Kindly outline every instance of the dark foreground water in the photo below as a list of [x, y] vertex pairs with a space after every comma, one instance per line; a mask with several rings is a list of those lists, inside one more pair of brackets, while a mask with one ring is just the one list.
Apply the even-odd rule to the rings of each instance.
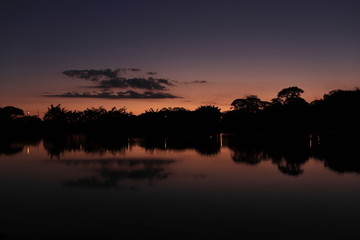
[[325, 141], [325, 146], [317, 137], [296, 139], [271, 139], [261, 140], [230, 136], [213, 136], [170, 138], [108, 138], [77, 136], [63, 136], [33, 141], [1, 141], [0, 153], [0, 239], [195, 239], [217, 238], [225, 239], [354, 239], [358, 237], [360, 221], [360, 184], [359, 149], [354, 146], [349, 147], [341, 140], [334, 143]]

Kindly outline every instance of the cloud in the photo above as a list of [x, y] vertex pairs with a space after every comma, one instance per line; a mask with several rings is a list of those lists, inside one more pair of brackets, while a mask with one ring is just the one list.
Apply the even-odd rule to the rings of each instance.
[[194, 80], [196, 81], [192, 81], [189, 83], [196, 84], [205, 84], [209, 83], [205, 80]]
[[175, 83], [182, 84], [206, 84], [209, 82], [205, 80], [195, 80], [193, 81], [174, 81]]
[[181, 98], [179, 97], [168, 93], [158, 92], [152, 92], [150, 91], [142, 92], [131, 91], [133, 90], [114, 92], [110, 90], [106, 89], [100, 92], [92, 91], [94, 92], [69, 92], [61, 94], [47, 95], [44, 96], [51, 97], [76, 98], [92, 98], [113, 99], [152, 99]]
[[62, 73], [67, 76], [69, 77], [73, 77], [81, 79], [88, 80], [95, 82], [99, 82], [103, 79], [110, 79], [117, 78], [120, 74], [122, 70], [123, 69], [117, 69], [113, 70], [109, 69], [103, 69], [99, 70], [71, 70], [63, 71]]
[[141, 69], [139, 68], [118, 68], [112, 71], [116, 71], [118, 74], [123, 75], [128, 73], [129, 72], [141, 72]]
[[123, 78], [119, 78], [100, 81], [98, 86], [94, 87], [101, 88], [134, 88], [150, 90], [158, 90], [163, 91], [168, 89], [163, 85], [169, 86], [173, 86], [173, 85], [169, 80], [163, 79], [158, 79], [150, 77], [148, 78], [128, 78], [130, 79]]
[[[206, 84], [208, 81], [199, 80], [184, 82], [162, 78], [154, 77], [158, 73], [153, 71], [144, 72], [139, 68], [118, 68], [116, 69], [99, 69], [77, 70], [67, 70], [62, 72], [65, 76], [84, 80], [92, 83], [92, 85], [86, 87], [82, 86], [82, 88], [88, 88], [87, 91], [77, 91], [55, 94], [49, 93], [43, 96], [51, 97], [74, 98], [91, 98], [114, 99], [161, 99], [182, 98], [169, 93], [164, 92], [179, 84]], [[89, 89], [95, 89], [100, 89], [102, 90], [89, 91]]]
[[[152, 90], [158, 90], [163, 91], [168, 90], [167, 86], [175, 86], [172, 82], [166, 79], [149, 77], [145, 78], [138, 77], [132, 78], [128, 78], [123, 76], [127, 71], [135, 72], [139, 72], [142, 70], [138, 68], [119, 68], [114, 70], [110, 69], [90, 70], [68, 70], [63, 72], [63, 74], [69, 77], [73, 77], [97, 83], [98, 84], [93, 87], [98, 88], [130, 88]], [[148, 72], [147, 74], [151, 75], [155, 75], [157, 72]]]
[[129, 90], [130, 91], [122, 92], [118, 92], [117, 94], [118, 98], [140, 98], [138, 99], [145, 98], [155, 99], [170, 98], [180, 98], [178, 97], [168, 93], [156, 92], [151, 92], [149, 91], [142, 93], [137, 92]]

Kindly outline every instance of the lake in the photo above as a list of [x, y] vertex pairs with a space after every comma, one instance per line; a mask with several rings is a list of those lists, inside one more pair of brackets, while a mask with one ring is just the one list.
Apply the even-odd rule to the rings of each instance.
[[1, 202], [0, 239], [141, 239], [202, 239], [206, 238], [235, 239], [323, 239], [329, 238], [354, 239], [357, 235], [360, 222], [360, 168], [357, 144], [350, 144], [342, 139], [330, 140], [316, 136], [269, 138], [248, 137], [222, 134], [203, 136], [130, 138], [74, 135], [50, 137], [33, 140], [2, 140], [0, 150], [0, 180]]

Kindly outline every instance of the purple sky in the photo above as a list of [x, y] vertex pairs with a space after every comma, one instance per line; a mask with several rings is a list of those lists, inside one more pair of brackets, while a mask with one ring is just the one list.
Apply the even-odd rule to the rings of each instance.
[[[360, 1], [345, 0], [333, 1], [302, 0], [286, 1], [253, 0], [245, 1], [139, 1], [74, 1], [59, 0], [31, 1], [2, 0], [0, 4], [0, 25], [1, 29], [0, 48], [0, 107], [12, 105], [34, 113], [45, 111], [50, 104], [60, 104], [69, 109], [84, 109], [88, 107], [124, 107], [137, 114], [151, 107], [156, 108], [181, 106], [192, 109], [200, 105], [211, 104], [228, 111], [232, 100], [254, 93], [264, 100], [270, 100], [283, 88], [296, 85], [305, 91], [303, 97], [309, 101], [320, 98], [323, 94], [335, 89], [351, 89], [360, 85]], [[76, 74], [65, 74], [74, 69]], [[98, 70], [110, 69], [106, 72]]]

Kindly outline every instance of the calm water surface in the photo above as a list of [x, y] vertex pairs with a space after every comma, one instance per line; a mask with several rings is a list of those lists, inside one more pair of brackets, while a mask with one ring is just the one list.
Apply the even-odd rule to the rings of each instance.
[[65, 136], [33, 141], [3, 141], [0, 150], [0, 189], [1, 193], [0, 208], [0, 239], [76, 239], [80, 238], [117, 239], [136, 239], [140, 237], [150, 239], [182, 239], [215, 237], [225, 239], [324, 239], [329, 238], [354, 239], [357, 235], [360, 222], [360, 176], [359, 157], [354, 148], [321, 147], [320, 141], [312, 142], [307, 139], [279, 142], [275, 140], [262, 142], [241, 140], [230, 136], [211, 136], [180, 138], [129, 138], [107, 139], [78, 136]]

